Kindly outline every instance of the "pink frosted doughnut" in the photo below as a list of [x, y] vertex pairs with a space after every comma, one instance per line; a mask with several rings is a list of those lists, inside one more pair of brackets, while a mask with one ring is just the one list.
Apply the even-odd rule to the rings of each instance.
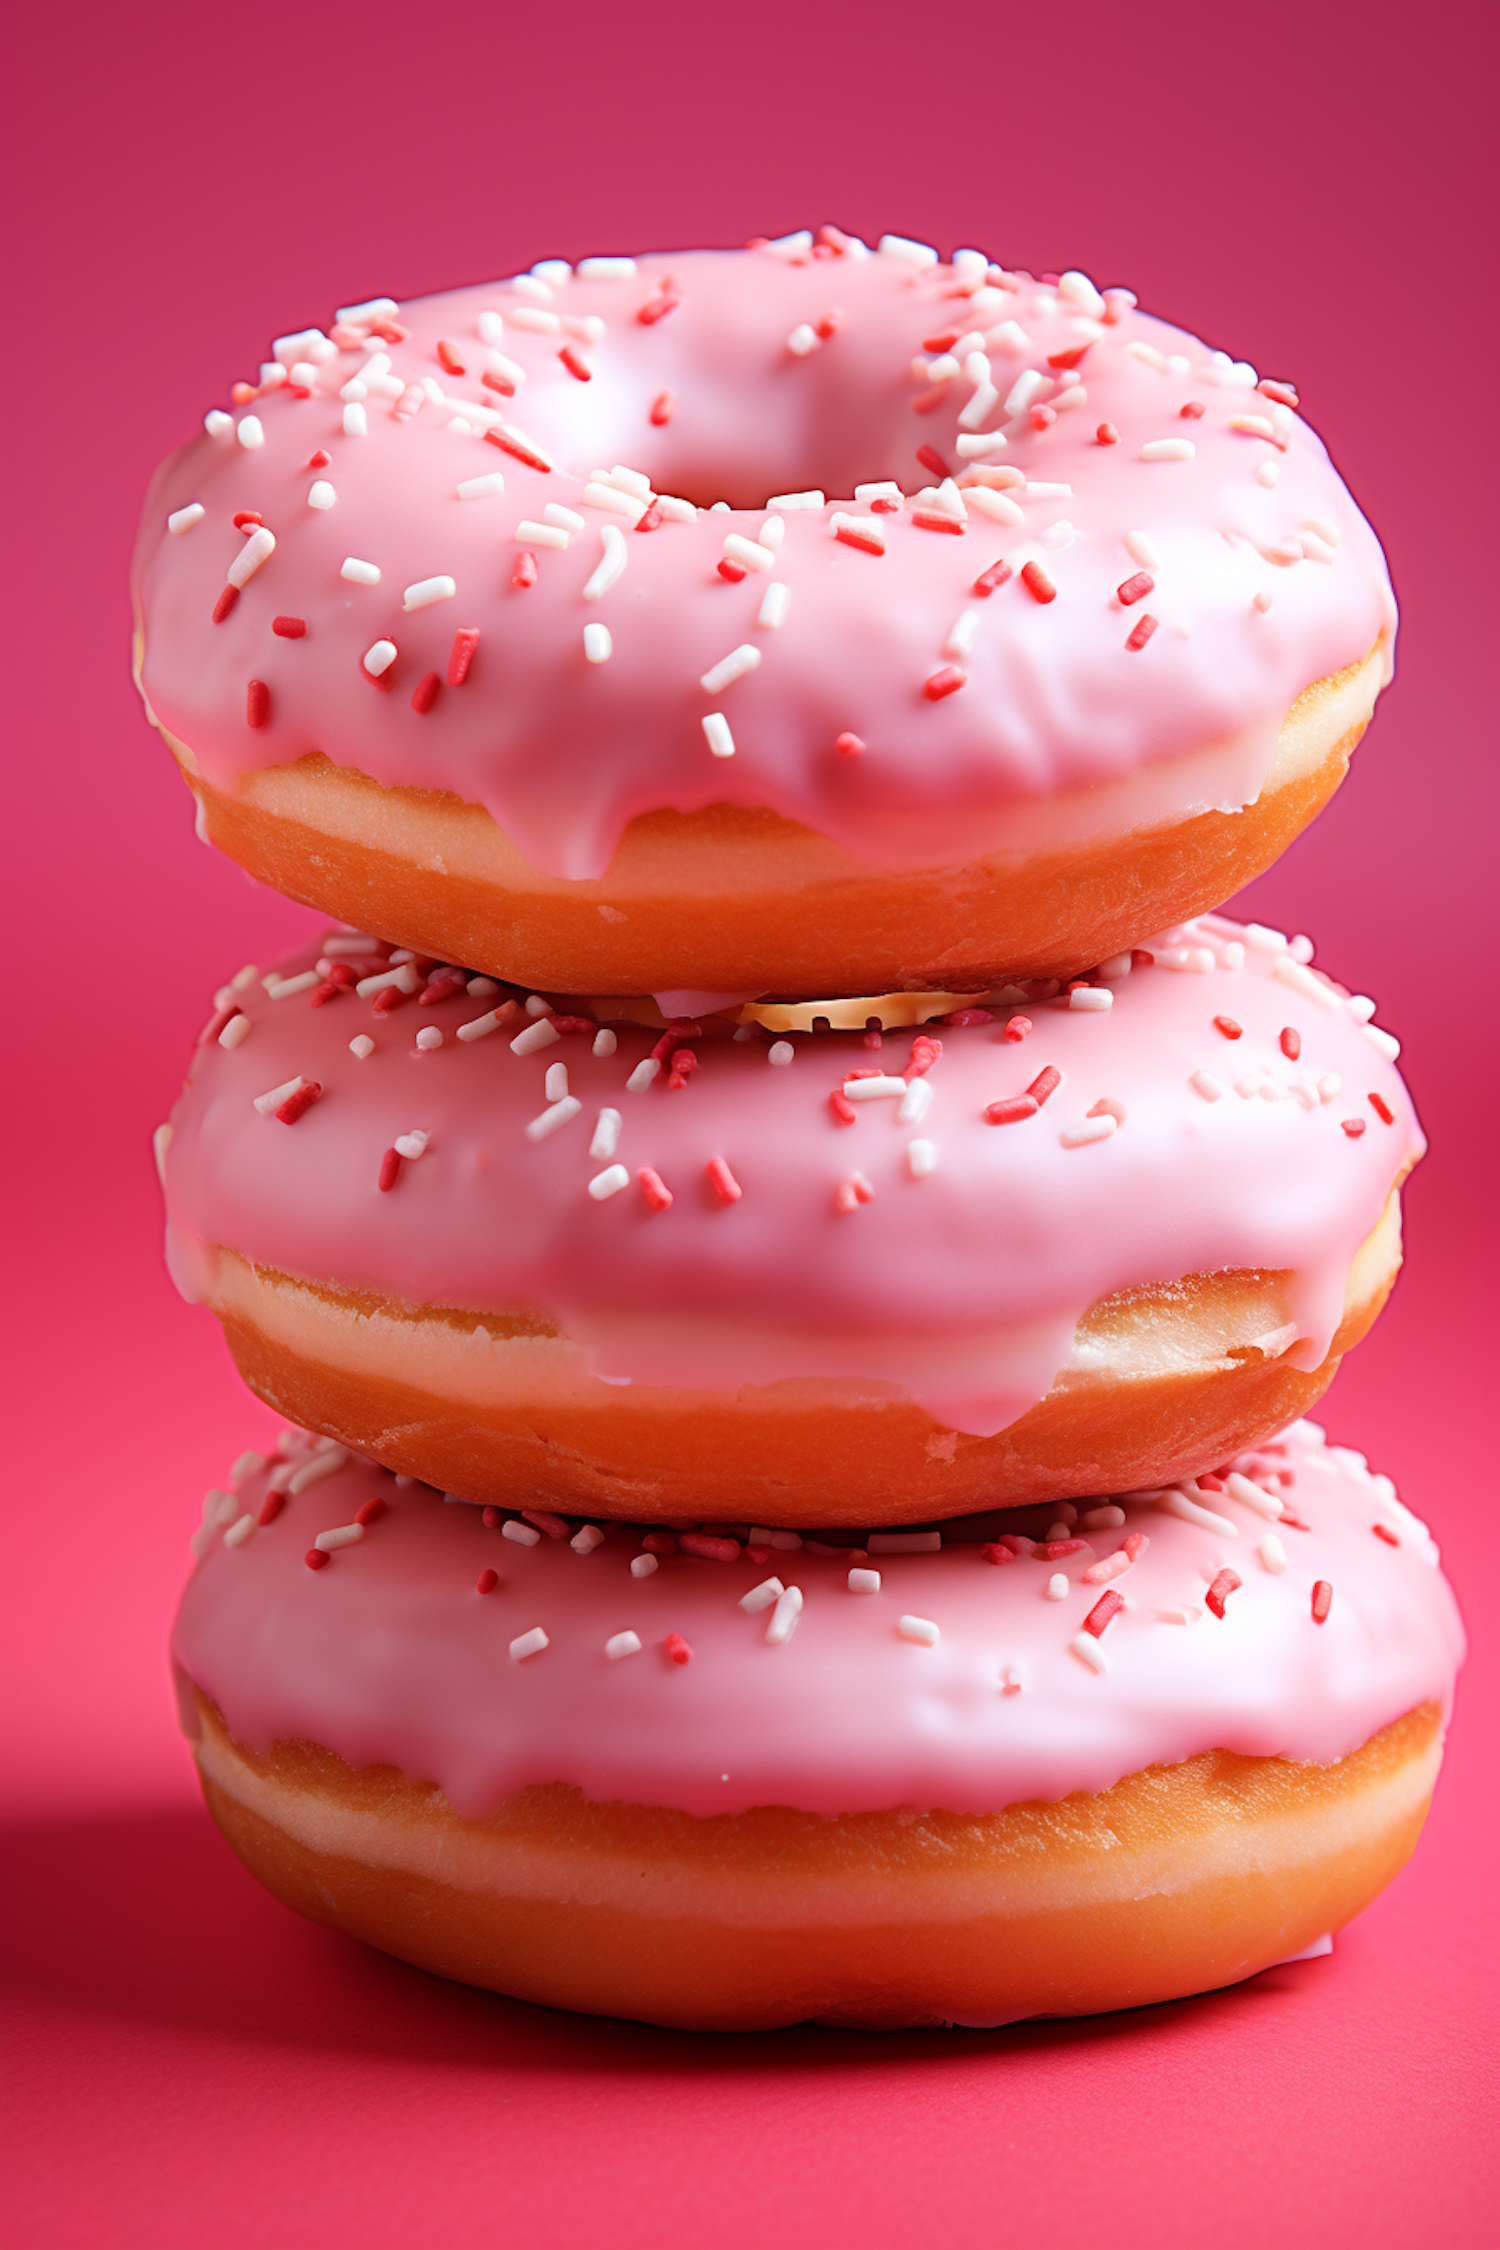
[[1227, 896], [1280, 851], [1335, 787], [1389, 669], [1395, 610], [1378, 546], [1289, 390], [1073, 273], [1044, 284], [960, 252], [950, 264], [891, 240], [878, 254], [829, 229], [819, 241], [560, 266], [399, 306], [384, 298], [289, 338], [154, 478], [133, 572], [143, 693], [197, 798], [207, 836], [275, 887], [422, 950], [558, 989], [707, 995], [982, 987], [1008, 975], [1068, 974]]
[[1209, 916], [1052, 998], [1013, 991], [918, 1027], [952, 1000], [825, 1003], [860, 1026], [883, 1013], [905, 1029], [811, 1030], [812, 1009], [768, 1008], [668, 1028], [621, 1020], [619, 1002], [548, 1003], [336, 933], [263, 976], [249, 968], [222, 990], [162, 1146], [172, 1268], [180, 1288], [219, 1316], [242, 1374], [279, 1411], [467, 1498], [569, 1505], [623, 1517], [737, 1515], [805, 1525], [929, 1519], [1010, 1502], [1148, 1486], [1211, 1467], [1310, 1405], [1379, 1308], [1399, 1263], [1399, 1184], [1425, 1143], [1373, 1008], [1306, 965], [1307, 942]]
[[684, 2025], [990, 2023], [1135, 2005], [1221, 1985], [1327, 1944], [1405, 1862], [1426, 1814], [1464, 1638], [1432, 1541], [1383, 1476], [1303, 1422], [1203, 1487], [1068, 1510], [1055, 1540], [1045, 1511], [854, 1546], [730, 1525], [679, 1538], [473, 1509], [290, 1432], [275, 1463], [250, 1453], [208, 1498], [173, 1638], [184, 1716], [212, 1816], [251, 1871], [294, 1908], [441, 1973], [549, 2004]]

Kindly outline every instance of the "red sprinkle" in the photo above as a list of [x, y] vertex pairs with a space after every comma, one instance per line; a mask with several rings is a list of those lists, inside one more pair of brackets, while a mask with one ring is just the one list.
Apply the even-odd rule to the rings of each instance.
[[641, 1542], [642, 1550], [659, 1556], [676, 1554], [677, 1548], [677, 1541], [671, 1534], [663, 1532], [651, 1532], [644, 1535]]
[[841, 732], [836, 738], [834, 745], [835, 751], [842, 756], [851, 757], [862, 755], [866, 747], [863, 740], [853, 732]]
[[637, 1173], [637, 1181], [641, 1188], [644, 1199], [651, 1210], [660, 1211], [669, 1208], [673, 1201], [673, 1196], [656, 1170], [650, 1166], [640, 1168]]
[[1028, 419], [1033, 430], [1041, 432], [1053, 426], [1057, 419], [1056, 410], [1048, 404], [1040, 403], [1029, 408]]
[[316, 471], [331, 465], [331, 456], [326, 450], [318, 448], [309, 458], [305, 466], [306, 471]]
[[1142, 615], [1127, 638], [1125, 646], [1128, 651], [1137, 651], [1144, 647], [1158, 628], [1158, 619], [1147, 613]]
[[689, 1643], [679, 1634], [673, 1632], [666, 1635], [661, 1645], [666, 1659], [674, 1665], [685, 1665], [691, 1660], [693, 1652]]
[[1371, 1092], [1368, 1096], [1371, 1107], [1382, 1122], [1389, 1126], [1395, 1123], [1394, 1113], [1382, 1095], [1377, 1092]]
[[476, 1591], [482, 1595], [486, 1595], [494, 1591], [500, 1585], [499, 1574], [492, 1568], [485, 1568], [480, 1574], [476, 1582]]
[[261, 526], [263, 519], [259, 511], [243, 510], [235, 513], [232, 519], [234, 528], [241, 530], [250, 529]]
[[383, 1498], [377, 1495], [368, 1499], [356, 1510], [354, 1520], [363, 1526], [367, 1526], [384, 1512], [386, 1503]]
[[1039, 562], [1033, 558], [1022, 567], [1021, 578], [1039, 604], [1048, 604], [1056, 598], [1057, 588]]
[[1289, 1060], [1296, 1061], [1300, 1057], [1302, 1045], [1300, 1032], [1296, 1028], [1288, 1026], [1283, 1028], [1279, 1035], [1279, 1044], [1282, 1052]]
[[653, 500], [638, 520], [635, 526], [636, 532], [650, 532], [658, 528], [663, 520], [663, 515], [659, 502]]
[[1146, 571], [1139, 571], [1120, 584], [1117, 590], [1117, 597], [1123, 606], [1131, 606], [1154, 589], [1154, 579]]
[[328, 1564], [330, 1557], [326, 1551], [316, 1548], [312, 1548], [307, 1551], [304, 1557], [305, 1564], [310, 1569], [316, 1571], [322, 1569]]
[[667, 1085], [670, 1090], [682, 1090], [698, 1067], [698, 1057], [690, 1048], [682, 1048], [672, 1052]]
[[842, 1126], [850, 1126], [856, 1122], [857, 1111], [840, 1090], [836, 1089], [829, 1094], [829, 1107], [836, 1123]]
[[914, 1039], [909, 1061], [904, 1075], [909, 1081], [914, 1078], [925, 1076], [941, 1057], [943, 1052], [943, 1043], [919, 1032]]
[[926, 699], [935, 701], [944, 699], [967, 684], [967, 674], [961, 667], [951, 665], [942, 667], [927, 678], [924, 684], [923, 692]]
[[1035, 1550], [1036, 1554], [1046, 1560], [1054, 1560], [1083, 1550], [1087, 1543], [1082, 1538], [1063, 1538], [1063, 1539], [1039, 1542]]
[[465, 364], [452, 344], [440, 339], [436, 345], [436, 353], [440, 363], [448, 373], [461, 376], [466, 373]]
[[1225, 1613], [1224, 1606], [1228, 1596], [1243, 1584], [1239, 1575], [1227, 1566], [1218, 1572], [1206, 1591], [1204, 1599], [1209, 1609], [1222, 1620]]
[[509, 378], [493, 370], [485, 370], [480, 379], [483, 386], [490, 388], [505, 397], [513, 397], [516, 392], [516, 384]]
[[320, 1098], [323, 1090], [320, 1082], [309, 1081], [288, 1097], [272, 1114], [278, 1121], [290, 1125], [298, 1121]]
[[949, 352], [958, 340], [960, 331], [952, 328], [924, 338], [922, 347], [924, 351], [937, 355]]
[[1383, 1524], [1377, 1523], [1371, 1527], [1376, 1537], [1393, 1547], [1399, 1546], [1400, 1542], [1398, 1535]]
[[668, 423], [677, 412], [678, 402], [676, 394], [671, 389], [661, 391], [654, 400], [649, 411], [649, 420], [653, 426], [661, 427]]
[[[459, 687], [465, 683], [479, 644], [480, 633], [478, 628], [462, 628], [457, 631], [448, 662], [447, 682], [450, 687]], [[532, 576], [535, 577], [535, 560], [532, 556]]]
[[503, 429], [487, 429], [484, 433], [485, 439], [526, 465], [542, 473], [551, 473], [551, 464], [523, 439], [511, 432]]
[[1002, 1036], [1010, 1043], [1019, 1043], [1033, 1028], [1033, 1021], [1022, 1013], [1009, 1018], [1003, 1028]]
[[883, 555], [886, 551], [881, 538], [874, 532], [861, 529], [856, 521], [845, 521], [838, 525], [835, 536], [841, 543], [849, 545], [860, 551], [874, 555]]
[[1106, 1590], [1084, 1620], [1082, 1630], [1097, 1638], [1101, 1635], [1110, 1621], [1124, 1606], [1123, 1598], [1117, 1590], [1111, 1587]]
[[675, 309], [682, 300], [668, 287], [663, 287], [660, 293], [639, 308], [636, 317], [640, 324], [649, 326], [657, 323]]
[[994, 1021], [993, 1011], [984, 1008], [970, 1007], [953, 1011], [933, 1020], [945, 1028], [964, 1028]]
[[1044, 1103], [1061, 1082], [1062, 1074], [1055, 1066], [1046, 1066], [1028, 1088], [1027, 1093], [1040, 1105]]
[[738, 583], [746, 577], [747, 571], [743, 566], [726, 557], [717, 564], [718, 574], [729, 583]]
[[558, 354], [559, 359], [571, 375], [581, 382], [590, 382], [593, 378], [593, 371], [572, 345], [562, 347]]
[[403, 1160], [399, 1152], [393, 1147], [388, 1147], [382, 1158], [378, 1178], [378, 1187], [381, 1192], [388, 1192], [398, 1183], [403, 1167]]
[[679, 1547], [683, 1552], [703, 1558], [723, 1562], [733, 1562], [739, 1559], [741, 1551], [740, 1543], [736, 1539], [692, 1531], [679, 1534]]
[[216, 624], [224, 621], [233, 610], [239, 599], [240, 589], [227, 583], [217, 598], [212, 614], [212, 621]]
[[1201, 402], [1190, 400], [1183, 404], [1179, 411], [1180, 419], [1197, 419], [1202, 418], [1205, 412], [1204, 406]]
[[1260, 393], [1278, 403], [1284, 404], [1295, 410], [1299, 404], [1298, 394], [1292, 386], [1278, 381], [1263, 378], [1256, 387]]
[[378, 991], [372, 1003], [372, 1012], [378, 1016], [386, 1015], [405, 1004], [409, 996], [397, 986], [387, 986]]
[[272, 619], [272, 632], [278, 636], [289, 639], [300, 639], [307, 634], [307, 625], [305, 620], [299, 617], [284, 615], [280, 615]]
[[979, 575], [973, 583], [971, 591], [975, 596], [986, 598], [1009, 580], [1013, 574], [1012, 566], [1001, 559]]
[[1120, 442], [1118, 430], [1110, 422], [1102, 422], [1097, 426], [1096, 435], [1096, 442], [1102, 445], [1112, 445]]
[[1321, 1624], [1325, 1621], [1330, 1611], [1333, 1595], [1333, 1589], [1329, 1581], [1319, 1580], [1313, 1586], [1311, 1594], [1311, 1613], [1313, 1621]]
[[270, 688], [263, 682], [253, 679], [247, 684], [246, 723], [253, 729], [263, 728], [269, 721], [271, 709]]
[[1150, 1544], [1148, 1535], [1138, 1532], [1127, 1534], [1122, 1543], [1122, 1550], [1128, 1555], [1133, 1563]]
[[272, 1491], [265, 1497], [258, 1516], [258, 1525], [265, 1527], [274, 1522], [284, 1510], [286, 1503], [285, 1493]]
[[326, 1005], [333, 999], [341, 996], [350, 986], [352, 980], [347, 973], [342, 977], [330, 974], [309, 993], [309, 1005], [315, 1007]]
[[921, 416], [929, 415], [941, 406], [951, 386], [951, 382], [945, 381], [929, 386], [925, 392], [911, 401], [912, 411]]
[[727, 1205], [738, 1201], [742, 1194], [742, 1190], [723, 1157], [713, 1157], [705, 1168], [707, 1178], [719, 1198]]
[[936, 449], [929, 445], [923, 444], [916, 449], [916, 458], [920, 465], [942, 478], [950, 478], [952, 471]]
[[1037, 1114], [1040, 1104], [1030, 1093], [996, 1101], [988, 1104], [983, 1113], [986, 1122], [992, 1125], [1000, 1125], [1021, 1121]]
[[486, 1529], [496, 1529], [502, 1520], [500, 1510], [492, 1505], [487, 1505], [482, 1510], [482, 1523]]
[[433, 708], [441, 689], [441, 681], [437, 672], [429, 672], [419, 681], [411, 700], [413, 709], [420, 715], [426, 715]]
[[911, 520], [915, 526], [931, 531], [957, 535], [966, 535], [967, 525], [965, 520], [944, 510], [919, 509], [914, 511]]
[[535, 552], [529, 549], [523, 549], [515, 562], [511, 576], [511, 584], [513, 588], [524, 589], [535, 585], [538, 577], [538, 566]]
[[984, 1544], [980, 1550], [982, 1559], [993, 1565], [1007, 1565], [1013, 1563], [1017, 1558], [1013, 1550], [997, 1542]]
[[1342, 1130], [1350, 1139], [1357, 1139], [1363, 1135], [1366, 1129], [1366, 1121], [1359, 1117], [1341, 1119]]
[[1243, 1027], [1234, 1019], [1226, 1015], [1216, 1015], [1213, 1019], [1215, 1027], [1228, 1039], [1232, 1041], [1240, 1039], [1243, 1035]]

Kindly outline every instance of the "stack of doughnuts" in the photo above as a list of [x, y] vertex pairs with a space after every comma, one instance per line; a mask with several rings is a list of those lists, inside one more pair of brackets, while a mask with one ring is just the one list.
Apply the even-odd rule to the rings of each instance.
[[1405, 1861], [1429, 1805], [1463, 1637], [1431, 1537], [1382, 1476], [1306, 1418], [1396, 1279], [1402, 1184], [1426, 1144], [1375, 1003], [1316, 962], [1312, 943], [1217, 911], [1297, 834], [1337, 786], [1390, 669], [1395, 612], [1380, 550], [1287, 385], [1138, 310], [1130, 292], [828, 228], [734, 251], [587, 258], [404, 304], [379, 298], [284, 338], [153, 480], [134, 564], [137, 681], [215, 846], [327, 920], [300, 951], [218, 986], [158, 1150], [173, 1279], [218, 1318], [240, 1373], [286, 1426], [207, 1494], [173, 1642], [182, 1713], [212, 1816], [244, 1863], [294, 1908], [441, 1973], [549, 2004], [687, 2026], [991, 2024], [1169, 1999], [1320, 1952]]

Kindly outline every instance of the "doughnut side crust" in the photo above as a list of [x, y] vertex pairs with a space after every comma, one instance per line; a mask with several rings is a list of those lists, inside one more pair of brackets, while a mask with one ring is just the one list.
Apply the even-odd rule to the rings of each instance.
[[184, 1680], [184, 1703], [209, 1812], [234, 1851], [263, 1884], [296, 1911], [439, 1974], [543, 2004], [693, 2029], [756, 2030], [808, 2020], [862, 2028], [995, 2024], [1140, 2006], [1230, 1984], [1305, 1951], [1361, 1913], [1408, 1860], [1426, 1816], [1441, 1757], [1442, 1714], [1434, 1703], [1416, 1707], [1330, 1766], [1215, 1752], [1131, 1774], [1100, 1794], [1012, 1806], [990, 1815], [895, 1811], [826, 1817], [773, 1806], [707, 1819], [661, 1807], [593, 1802], [560, 1784], [525, 1789], [485, 1820], [462, 1819], [439, 1792], [387, 1767], [354, 1768], [313, 1742], [279, 1742], [262, 1755], [233, 1740], [214, 1704]]
[[627, 1520], [746, 1516], [802, 1528], [937, 1520], [959, 1512], [1163, 1485], [1211, 1469], [1310, 1411], [1383, 1306], [1401, 1263], [1398, 1195], [1351, 1266], [1342, 1319], [1322, 1364], [1302, 1370], [1256, 1340], [1286, 1334], [1285, 1275], [1209, 1273], [1116, 1294], [1084, 1316], [1074, 1357], [1039, 1403], [993, 1437], [954, 1431], [891, 1384], [834, 1379], [787, 1381], [726, 1392], [609, 1385], [588, 1372], [584, 1354], [541, 1308], [510, 1308], [481, 1318], [305, 1282], [218, 1252], [210, 1298], [241, 1376], [276, 1411], [394, 1469], [475, 1501], [524, 1506], [535, 1501]]
[[[567, 880], [536, 871], [485, 809], [449, 794], [379, 783], [316, 754], [231, 781], [206, 774], [188, 744], [161, 730], [195, 799], [202, 833], [249, 873], [284, 894], [418, 950], [560, 991], [769, 993], [805, 998], [876, 989], [988, 989], [1011, 978], [1067, 977], [1127, 949], [1143, 936], [1217, 905], [1270, 865], [1332, 797], [1370, 718], [1385, 672], [1380, 648], [1302, 692], [1282, 723], [1276, 758], [1258, 794], [1238, 811], [1214, 808], [1212, 776], [1195, 777], [1193, 755], [1152, 776], [1149, 796], [1137, 783], [1101, 784], [1047, 807], [1043, 825], [1023, 807], [1009, 817], [1010, 840], [960, 866], [877, 869], [832, 839], [768, 808], [727, 804], [643, 813], [629, 823], [602, 878]], [[1193, 809], [1162, 818], [1162, 794]]]

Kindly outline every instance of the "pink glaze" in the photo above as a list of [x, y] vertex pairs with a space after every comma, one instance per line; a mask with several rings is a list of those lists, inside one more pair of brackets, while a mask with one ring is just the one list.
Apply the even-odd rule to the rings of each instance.
[[[1432, 1540], [1382, 1477], [1306, 1421], [1238, 1466], [1309, 1528], [1276, 1527], [1233, 1495], [1203, 1493], [1202, 1504], [1234, 1530], [1228, 1537], [1131, 1499], [1117, 1527], [1087, 1531], [1074, 1553], [992, 1566], [973, 1537], [935, 1553], [853, 1555], [882, 1576], [878, 1593], [849, 1590], [850, 1555], [792, 1547], [726, 1562], [669, 1552], [649, 1578], [630, 1575], [640, 1531], [616, 1523], [586, 1555], [549, 1536], [526, 1548], [485, 1527], [480, 1513], [355, 1459], [290, 1499], [275, 1522], [231, 1548], [212, 1521], [258, 1514], [274, 1471], [255, 1468], [232, 1496], [209, 1494], [203, 1558], [184, 1592], [173, 1639], [177, 1663], [221, 1709], [232, 1735], [260, 1752], [279, 1739], [320, 1742], [356, 1767], [381, 1762], [441, 1788], [459, 1813], [481, 1817], [526, 1785], [565, 1782], [595, 1798], [673, 1806], [702, 1816], [774, 1803], [827, 1814], [908, 1806], [978, 1812], [1106, 1789], [1127, 1774], [1215, 1749], [1327, 1764], [1406, 1712], [1431, 1700], [1447, 1709], [1465, 1644]], [[1110, 1584], [1126, 1600], [1093, 1644], [1107, 1669], [1097, 1673], [1070, 1647], [1106, 1587], [1084, 1573], [1142, 1532], [1148, 1543]], [[768, 1646], [769, 1606], [747, 1615], [739, 1600], [773, 1573], [805, 1597], [792, 1637]], [[303, 1561], [315, 1537], [378, 1496], [387, 1505], [359, 1540], [314, 1572]], [[1213, 1616], [1205, 1592], [1227, 1563], [1243, 1580]], [[936, 1646], [901, 1637], [903, 1615], [937, 1625]], [[548, 1645], [518, 1661], [509, 1646], [540, 1625]], [[1334, 1589], [1326, 1621], [1313, 1622], [1312, 1587], [1321, 1579]], [[603, 1644], [628, 1630], [642, 1650], [611, 1661]], [[673, 1664], [662, 1646], [670, 1633], [689, 1643], [690, 1661]], [[1286, 1556], [1278, 1575], [1261, 1555], [1268, 1533]], [[1057, 1572], [1069, 1582], [1060, 1601], [1043, 1591]], [[483, 1570], [498, 1572], [498, 1588], [476, 1591]]]
[[[376, 1016], [374, 998], [268, 997], [252, 972], [236, 996], [249, 1026], [237, 1045], [200, 1044], [174, 1115], [164, 1163], [171, 1267], [185, 1296], [212, 1301], [215, 1246], [300, 1278], [466, 1311], [544, 1306], [608, 1380], [730, 1389], [797, 1376], [857, 1376], [901, 1386], [952, 1428], [993, 1433], [1035, 1403], [1069, 1359], [1079, 1319], [1114, 1290], [1229, 1268], [1287, 1272], [1296, 1366], [1320, 1365], [1341, 1316], [1351, 1261], [1425, 1143], [1384, 1034], [1358, 1019], [1371, 1008], [1296, 962], [1284, 939], [1211, 917], [1156, 943], [1163, 959], [1215, 961], [1209, 969], [1109, 966], [1108, 1011], [1027, 1000], [1028, 1034], [1008, 1039], [1009, 1005], [968, 1027], [929, 1026], [942, 1044], [925, 1116], [902, 1124], [900, 1094], [854, 1105], [854, 1123], [838, 1124], [829, 1100], [860, 1070], [902, 1075], [922, 1034], [799, 1033], [773, 1047], [761, 1029], [736, 1039], [722, 1018], [682, 1045], [698, 1060], [685, 1085], [626, 1086], [659, 1035], [619, 1023], [615, 1054], [595, 1056], [592, 1024], [518, 1057], [509, 1042], [528, 1018], [468, 1043], [457, 1032], [498, 1005], [497, 987]], [[988, 1124], [986, 1106], [1020, 1094], [1050, 1067], [1063, 1079], [1034, 1116]], [[324, 1090], [290, 1125], [255, 1110], [255, 1099], [300, 1077]], [[545, 1074], [561, 1062], [579, 1110], [538, 1141], [524, 1129], [549, 1108]], [[378, 1187], [385, 1151], [416, 1132], [428, 1139], [386, 1193]], [[1067, 1146], [1102, 1102], [1124, 1114], [1108, 1138]], [[589, 1155], [603, 1108], [621, 1115], [617, 1148]], [[615, 1164], [628, 1183], [601, 1201], [588, 1188]], [[649, 1168], [675, 1199], [655, 1210], [639, 1174]], [[721, 1158], [741, 1194], [727, 1202], [708, 1171]], [[915, 1142], [929, 1144], [935, 1168], [913, 1176]], [[307, 970], [317, 947], [279, 965], [287, 977]], [[1283, 1052], [1283, 1029], [1301, 1039], [1296, 1061]]]
[[[1141, 796], [1142, 819], [1250, 801], [1269, 772], [1280, 722], [1301, 690], [1392, 640], [1395, 606], [1378, 546], [1309, 425], [1196, 338], [1070, 276], [1071, 296], [979, 261], [925, 266], [856, 250], [700, 252], [644, 257], [627, 276], [524, 277], [378, 309], [280, 344], [268, 370], [301, 375], [250, 398], [164, 463], [151, 485], [133, 572], [149, 707], [219, 786], [320, 751], [338, 767], [483, 804], [535, 868], [557, 877], [601, 877], [629, 820], [657, 808], [770, 807], [880, 866], [944, 864], [1005, 848], [1017, 813], [1221, 743], [1222, 752]], [[967, 476], [959, 434], [1004, 437], [986, 465], [1019, 471], [1020, 523], [992, 521], [971, 491], [962, 535], [922, 527], [916, 501], [874, 516], [854, 488], [890, 480], [908, 497], [939, 482], [917, 447]], [[624, 463], [665, 493], [734, 507], [641, 531], [582, 498], [590, 472]], [[812, 488], [827, 504], [775, 512], [785, 530], [771, 564], [729, 584], [718, 572], [727, 534], [762, 543], [768, 498]], [[944, 388], [913, 369], [927, 338], [985, 339], [996, 404], [963, 424], [981, 369], [970, 353]], [[277, 543], [220, 624], [211, 614], [248, 535], [231, 518], [256, 511]], [[516, 533], [552, 502], [584, 519], [565, 551]], [[604, 525], [623, 532], [624, 573], [592, 601], [583, 591], [605, 557]], [[485, 439], [504, 422], [556, 464], [544, 474]], [[764, 661], [717, 693], [699, 680], [745, 644]], [[445, 685], [457, 628], [478, 628], [477, 652], [462, 686]], [[840, 506], [885, 540], [878, 556], [834, 536]], [[512, 398], [482, 386], [494, 353], [526, 379]], [[406, 611], [406, 588], [445, 576], [457, 593]], [[717, 712], [729, 723], [734, 755], [711, 755], [701, 721]], [[773, 579], [791, 596], [779, 630], [757, 622]], [[376, 686], [361, 661], [383, 639], [399, 652]], [[787, 340], [833, 314], [842, 325], [801, 354]], [[966, 684], [932, 700], [924, 684], [956, 660]], [[464, 501], [459, 484], [499, 472], [503, 493]], [[524, 325], [536, 319], [605, 327], [598, 340]], [[1039, 560], [1057, 597], [1037, 600], [1020, 574]], [[973, 582], [1001, 559], [1015, 575], [983, 598]], [[585, 659], [587, 624], [609, 629], [609, 659]], [[379, 567], [378, 586], [341, 577], [347, 557]], [[946, 646], [965, 611], [977, 613], [967, 654]], [[1160, 441], [1187, 442], [1192, 459], [1142, 458]], [[1154, 589], [1122, 606], [1146, 552]], [[677, 301], [666, 317], [643, 323], [669, 278]], [[1140, 649], [1126, 642], [1146, 614], [1161, 627]], [[1004, 410], [1028, 370], [1037, 377], [1029, 403]], [[665, 390], [680, 403], [659, 427], [649, 409]], [[206, 512], [177, 535], [167, 520], [195, 503]], [[512, 571], [529, 549], [536, 582], [517, 589]], [[275, 616], [304, 620], [302, 638], [274, 634]], [[332, 507], [308, 506], [315, 481], [334, 487]], [[412, 696], [434, 672], [435, 700], [419, 711]], [[592, 371], [585, 383], [558, 356], [565, 347]]]

